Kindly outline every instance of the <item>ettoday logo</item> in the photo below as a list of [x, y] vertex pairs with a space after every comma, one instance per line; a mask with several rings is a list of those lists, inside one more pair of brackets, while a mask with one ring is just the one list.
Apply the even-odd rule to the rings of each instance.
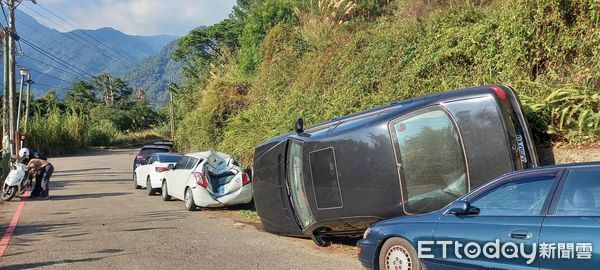
[[467, 258], [472, 259], [480, 258], [482, 256], [489, 259], [498, 259], [502, 258], [511, 259], [525, 259], [527, 264], [533, 263], [538, 257], [542, 259], [591, 259], [593, 248], [591, 243], [548, 243], [532, 244], [530, 249], [522, 243], [517, 244], [512, 242], [501, 243], [498, 238], [495, 241], [482, 244], [475, 242], [469, 242], [465, 244], [457, 241], [418, 241], [417, 251], [419, 259], [435, 259], [434, 251], [439, 248], [441, 252], [442, 259], [446, 259], [449, 253], [459, 259]]

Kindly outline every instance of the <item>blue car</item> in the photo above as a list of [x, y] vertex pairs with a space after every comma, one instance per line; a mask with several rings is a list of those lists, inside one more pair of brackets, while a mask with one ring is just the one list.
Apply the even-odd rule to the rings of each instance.
[[543, 167], [524, 170], [504, 175], [467, 194], [440, 210], [422, 215], [407, 216], [378, 222], [372, 225], [358, 243], [359, 259], [367, 269], [520, 269], [600, 269], [600, 162]]

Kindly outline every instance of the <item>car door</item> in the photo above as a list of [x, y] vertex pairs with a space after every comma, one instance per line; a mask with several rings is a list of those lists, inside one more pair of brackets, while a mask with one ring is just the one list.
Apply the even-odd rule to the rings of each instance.
[[147, 169], [149, 162], [152, 157], [153, 156], [148, 156], [150, 157], [146, 157], [136, 169], [135, 171], [136, 173], [136, 180], [138, 184], [143, 185], [147, 176]]
[[143, 165], [142, 172], [143, 178], [139, 179], [145, 183], [146, 183], [146, 180], [149, 174], [150, 174], [150, 170], [153, 170], [154, 165], [153, 165], [156, 160], [156, 156], [153, 154], [147, 159]]
[[185, 177], [184, 176], [185, 169], [190, 158], [191, 157], [185, 156], [177, 162], [174, 168], [167, 177], [167, 186], [169, 194], [176, 198], [183, 199], [181, 190], [184, 183], [181, 178]]
[[579, 168], [570, 169], [566, 171], [554, 198], [548, 214], [543, 222], [538, 248], [541, 269], [598, 269], [600, 265], [600, 166], [595, 167]]
[[177, 176], [175, 180], [175, 189], [173, 192], [178, 198], [183, 199], [185, 190], [188, 184], [188, 180], [190, 177], [192, 169], [197, 163], [198, 161], [199, 160], [193, 157], [188, 157], [185, 166], [181, 169], [177, 170]]
[[[549, 170], [501, 180], [479, 192], [475, 193], [471, 198], [466, 198], [477, 211], [469, 215], [458, 215], [446, 213], [441, 216], [439, 222], [434, 231], [434, 237], [436, 241], [451, 241], [452, 245], [447, 247], [447, 253], [444, 259], [442, 246], [435, 246], [435, 264], [443, 265], [442, 269], [480, 269], [484, 268], [501, 269], [539, 269], [539, 264], [537, 260], [532, 260], [530, 254], [538, 239], [543, 218], [549, 204], [552, 192], [555, 188], [560, 170]], [[523, 252], [528, 256], [524, 256], [521, 252], [521, 246], [525, 248]], [[505, 255], [500, 252], [505, 248]], [[494, 253], [497, 249], [500, 253]]]

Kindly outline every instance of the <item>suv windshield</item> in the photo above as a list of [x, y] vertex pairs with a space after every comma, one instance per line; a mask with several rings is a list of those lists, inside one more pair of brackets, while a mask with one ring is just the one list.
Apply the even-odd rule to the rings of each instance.
[[314, 219], [310, 211], [307, 200], [303, 182], [302, 161], [303, 156], [302, 151], [302, 145], [299, 143], [294, 141], [290, 141], [287, 162], [287, 173], [291, 199], [296, 217], [301, 227], [305, 228], [314, 221]]

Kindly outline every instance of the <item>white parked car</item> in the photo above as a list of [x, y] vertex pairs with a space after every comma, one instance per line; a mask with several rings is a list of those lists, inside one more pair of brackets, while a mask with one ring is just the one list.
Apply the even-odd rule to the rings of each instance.
[[168, 167], [173, 165], [183, 158], [183, 155], [168, 153], [154, 153], [143, 160], [141, 164], [135, 169], [133, 178], [134, 180], [134, 188], [138, 189], [143, 187], [146, 188], [148, 195], [153, 195], [161, 189], [162, 181], [162, 173], [169, 170]]
[[165, 201], [169, 200], [173, 197], [184, 201], [186, 209], [192, 211], [198, 209], [198, 207], [220, 207], [239, 204], [246, 204], [251, 202], [253, 197], [252, 184], [249, 175], [241, 169], [234, 159], [230, 156], [219, 152], [210, 151], [197, 153], [187, 154], [168, 171], [163, 173], [162, 192], [162, 197]]

